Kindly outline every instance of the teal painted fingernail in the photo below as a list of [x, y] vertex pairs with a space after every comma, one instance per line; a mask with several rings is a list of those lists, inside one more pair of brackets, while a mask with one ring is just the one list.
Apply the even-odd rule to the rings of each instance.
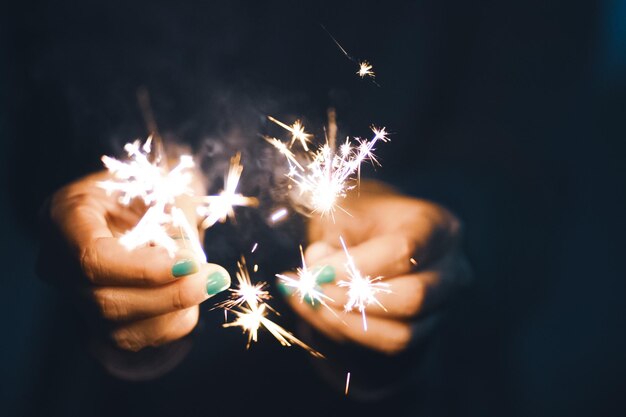
[[335, 269], [332, 265], [328, 265], [321, 267], [316, 267], [313, 271], [314, 274], [316, 274], [316, 282], [319, 284], [323, 284], [332, 283], [335, 279]]
[[189, 259], [183, 259], [176, 262], [172, 267], [172, 275], [175, 277], [179, 277], [191, 274], [197, 272], [199, 268], [197, 262], [193, 260]]
[[285, 297], [290, 296], [295, 292], [295, 288], [287, 286], [284, 282], [279, 280], [276, 285], [280, 293]]
[[[304, 300], [307, 304], [315, 310], [317, 310], [321, 305], [321, 304], [320, 300], [316, 300], [309, 295], [307, 295], [309, 294], [305, 295]], [[324, 293], [320, 286], [316, 286], [314, 289], [320, 293]]]
[[228, 274], [224, 271], [215, 271], [208, 276], [206, 287], [206, 290], [209, 295], [214, 295], [227, 289], [230, 285], [230, 278]]

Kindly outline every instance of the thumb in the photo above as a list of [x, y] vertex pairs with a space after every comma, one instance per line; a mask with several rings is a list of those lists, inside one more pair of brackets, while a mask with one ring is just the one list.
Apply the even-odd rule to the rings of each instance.
[[304, 254], [305, 256], [305, 260], [308, 265], [316, 264], [318, 261], [331, 255], [339, 249], [324, 241], [317, 241], [310, 244], [306, 249]]

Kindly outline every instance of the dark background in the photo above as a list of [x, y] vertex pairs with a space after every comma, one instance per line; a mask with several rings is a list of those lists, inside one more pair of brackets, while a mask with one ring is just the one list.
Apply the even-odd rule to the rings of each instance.
[[[626, 58], [626, 1], [453, 1], [323, 3], [319, 2], [24, 2], [2, 5], [0, 86], [3, 98], [0, 116], [2, 187], [2, 305], [1, 415], [236, 415], [250, 409], [301, 415], [400, 415], [539, 416], [618, 415], [626, 412], [626, 329], [624, 245]], [[372, 122], [393, 132], [391, 143], [378, 150], [383, 167], [374, 174], [413, 195], [437, 201], [454, 211], [465, 223], [465, 247], [474, 271], [474, 285], [447, 306], [447, 318], [428, 347], [413, 359], [421, 365], [410, 395], [369, 406], [343, 397], [313, 374], [303, 352], [277, 348], [267, 335], [247, 353], [240, 333], [219, 328], [219, 319], [205, 307], [194, 348], [177, 369], [154, 382], [124, 382], [107, 375], [81, 346], [67, 300], [35, 276], [37, 213], [47, 195], [63, 184], [99, 167], [99, 155], [119, 153], [122, 143], [146, 133], [135, 95], [140, 85], [148, 89], [159, 127], [167, 138], [191, 145], [202, 155], [225, 161], [232, 149], [244, 149], [244, 160], [265, 154], [257, 134], [267, 130], [266, 113], [288, 120], [300, 117], [319, 135], [327, 107], [336, 106], [343, 134], [366, 135]], [[322, 22], [353, 56], [372, 61], [380, 87], [355, 75], [356, 67], [335, 46], [320, 26]], [[256, 164], [242, 186], [251, 190], [262, 189], [265, 166]], [[237, 229], [244, 243], [228, 240], [231, 251], [247, 245], [254, 232], [272, 233], [261, 226], [245, 230]]]

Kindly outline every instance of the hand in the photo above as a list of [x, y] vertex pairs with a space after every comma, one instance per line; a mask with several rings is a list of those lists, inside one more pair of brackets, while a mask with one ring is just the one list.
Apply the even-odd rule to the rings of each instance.
[[[109, 324], [110, 335], [117, 346], [123, 349], [136, 351], [148, 346], [155, 346], [181, 338], [191, 332], [198, 322], [199, 304], [230, 286], [230, 277], [225, 269], [215, 264], [200, 263], [191, 251], [183, 248], [172, 258], [164, 248], [155, 246], [140, 247], [129, 251], [119, 243], [118, 237], [137, 223], [146, 208], [141, 204], [132, 204], [126, 207], [119, 204], [116, 196], [110, 196], [95, 183], [108, 178], [108, 173], [102, 172], [81, 179], [65, 187], [54, 194], [44, 220], [51, 226], [44, 237], [39, 260], [39, 273], [45, 278], [53, 280], [64, 290], [85, 296], [96, 306], [97, 314]], [[193, 225], [197, 224], [193, 207], [182, 200], [176, 204], [183, 209]]]
[[[289, 296], [289, 303], [298, 314], [327, 336], [339, 342], [350, 341], [383, 353], [392, 354], [400, 353], [432, 329], [437, 320], [437, 308], [469, 278], [469, 267], [459, 247], [460, 223], [449, 211], [435, 204], [401, 195], [380, 183], [362, 182], [359, 196], [355, 195], [339, 203], [349, 214], [340, 209], [334, 211], [334, 221], [331, 216], [311, 218], [308, 228], [310, 243], [304, 254], [308, 269], [322, 268], [317, 280], [324, 294], [333, 300], [325, 300], [329, 308], [322, 307], [319, 302], [308, 303], [279, 281], [279, 288]], [[388, 284], [390, 292], [379, 292], [376, 296], [382, 307], [373, 302], [366, 309], [367, 330], [365, 330], [361, 313], [357, 309], [347, 312], [342, 311], [348, 299], [347, 289], [335, 285], [339, 280], [348, 280], [345, 267], [347, 259], [339, 240], [340, 235], [344, 239], [356, 266], [363, 276], [383, 277], [381, 282]]]

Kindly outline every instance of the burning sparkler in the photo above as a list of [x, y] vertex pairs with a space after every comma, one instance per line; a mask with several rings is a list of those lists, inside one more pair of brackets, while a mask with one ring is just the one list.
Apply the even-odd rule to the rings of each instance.
[[[180, 209], [174, 206], [177, 197], [194, 193], [190, 187], [192, 176], [189, 170], [194, 167], [193, 158], [188, 155], [181, 156], [178, 165], [171, 170], [167, 170], [162, 155], [153, 155], [152, 138], [150, 136], [142, 146], [139, 140], [126, 144], [124, 148], [130, 160], [124, 162], [108, 156], [103, 156], [102, 161], [112, 175], [112, 180], [98, 182], [98, 186], [104, 189], [108, 194], [119, 193], [119, 203], [128, 206], [132, 200], [139, 198], [148, 207], [146, 212], [135, 227], [120, 237], [120, 243], [129, 250], [152, 242], [165, 248], [172, 257], [178, 247], [176, 241], [170, 236], [171, 228], [179, 228], [183, 233], [183, 237], [194, 237], [193, 229]], [[198, 242], [191, 242], [191, 248], [199, 260], [206, 261], [206, 257]]]
[[268, 116], [268, 119], [273, 122], [287, 130], [291, 132], [292, 136], [289, 148], [292, 147], [296, 140], [298, 140], [305, 151], [308, 151], [307, 143], [312, 135], [305, 133], [304, 128], [300, 121], [301, 120], [296, 120], [293, 125], [290, 126], [276, 119], [271, 116]]
[[383, 277], [370, 278], [369, 276], [362, 276], [360, 272], [357, 268], [352, 257], [348, 251], [343, 239], [340, 235], [341, 244], [347, 257], [346, 269], [348, 276], [348, 280], [342, 280], [337, 283], [338, 286], [347, 288], [348, 299], [343, 309], [348, 312], [356, 308], [361, 313], [362, 317], [364, 330], [367, 331], [367, 324], [365, 312], [367, 306], [373, 303], [375, 303], [386, 311], [386, 308], [376, 299], [376, 294], [381, 292], [386, 293], [391, 293], [388, 283], [379, 282]]
[[262, 327], [269, 331], [279, 342], [282, 346], [289, 346], [296, 345], [301, 347], [307, 351], [313, 356], [323, 358], [323, 355], [310, 347], [267, 317], [267, 310], [271, 310], [275, 312], [266, 302], [270, 297], [269, 293], [265, 291], [266, 283], [252, 284], [250, 277], [245, 264], [245, 260], [242, 257], [242, 261], [238, 263], [238, 272], [236, 275], [238, 283], [238, 288], [230, 290], [232, 294], [230, 299], [221, 304], [225, 309], [232, 312], [236, 317], [235, 321], [223, 324], [223, 327], [241, 327], [244, 332], [248, 334], [248, 338], [247, 347], [249, 347], [252, 341], [257, 342], [258, 338], [258, 331]]
[[374, 78], [375, 76], [374, 72], [373, 71], [373, 67], [370, 63], [366, 61], [361, 61], [363, 62], [359, 62], [359, 69], [356, 73], [362, 78], [363, 78], [367, 76]]
[[[377, 162], [373, 153], [376, 143], [389, 141], [385, 128], [379, 129], [372, 127], [374, 135], [372, 139], [368, 140], [356, 138], [352, 142], [348, 137], [340, 147], [338, 153], [334, 148], [334, 139], [333, 135], [315, 152], [309, 152], [305, 155], [309, 160], [308, 164], [298, 162], [294, 153], [282, 142], [274, 138], [266, 139], [271, 144], [282, 154], [286, 156], [289, 166], [287, 177], [298, 186], [299, 192], [298, 202], [313, 212], [319, 212], [322, 216], [334, 212], [338, 198], [345, 198], [348, 191], [356, 187], [359, 181], [361, 164], [365, 161]], [[329, 131], [336, 131], [332, 118]]]
[[206, 229], [212, 226], [217, 222], [225, 222], [229, 216], [233, 220], [235, 216], [234, 209], [235, 206], [258, 206], [258, 200], [253, 197], [247, 197], [237, 192], [237, 188], [243, 169], [241, 162], [241, 154], [237, 153], [231, 160], [228, 172], [225, 179], [224, 190], [217, 195], [213, 196], [204, 196], [197, 199], [203, 204], [197, 207], [197, 214], [204, 218], [201, 226]]
[[343, 54], [351, 61], [359, 65], [359, 70], [356, 72], [361, 78], [370, 77], [375, 85], [379, 86], [375, 79], [375, 74], [373, 70], [373, 66], [369, 62], [364, 60], [360, 61], [355, 58], [349, 54], [346, 50], [328, 30], [322, 25], [321, 26], [322, 28], [328, 35]]
[[235, 288], [228, 289], [231, 293], [230, 298], [223, 302], [216, 305], [216, 307], [220, 307], [229, 310], [247, 304], [251, 310], [256, 310], [258, 306], [271, 298], [270, 293], [266, 290], [267, 284], [263, 282], [252, 284], [251, 278], [247, 268], [245, 258], [242, 257], [240, 261], [236, 263], [238, 268], [236, 275], [238, 286]]
[[324, 300], [335, 301], [323, 293], [319, 287], [317, 281], [318, 277], [323, 269], [309, 270], [306, 264], [303, 252], [302, 246], [300, 246], [300, 250], [302, 262], [302, 267], [297, 269], [297, 280], [288, 276], [280, 274], [275, 274], [281, 281], [281, 283], [287, 287], [293, 288], [300, 297], [301, 302], [306, 299], [313, 305], [317, 302], [330, 309]]

